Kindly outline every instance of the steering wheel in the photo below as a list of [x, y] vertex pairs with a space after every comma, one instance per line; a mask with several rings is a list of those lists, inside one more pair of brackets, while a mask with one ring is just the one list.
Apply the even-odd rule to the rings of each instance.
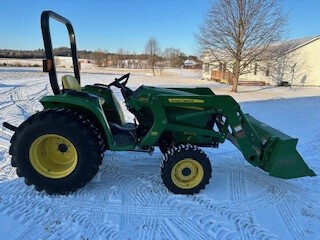
[[130, 88], [126, 87], [126, 85], [128, 81], [130, 74], [131, 73], [128, 73], [119, 78], [116, 78], [114, 81], [107, 85], [110, 89], [111, 86], [113, 86], [117, 87], [121, 89], [121, 92], [125, 100], [133, 94], [133, 92]]
[[117, 87], [121, 89], [125, 88], [126, 85], [128, 81], [130, 74], [131, 73], [128, 73], [119, 78], [115, 78], [115, 80], [106, 86], [108, 86], [110, 88], [112, 86], [113, 86]]

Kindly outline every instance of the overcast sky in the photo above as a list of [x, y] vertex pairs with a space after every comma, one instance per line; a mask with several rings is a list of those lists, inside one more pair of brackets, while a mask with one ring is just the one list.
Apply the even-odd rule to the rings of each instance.
[[[119, 1], [111, 0], [79, 0], [75, 1], [57, 0], [0, 0], [0, 49], [34, 49], [43, 48], [40, 25], [40, 15], [43, 10], [52, 10], [71, 20], [75, 30], [78, 49], [85, 50], [95, 50], [99, 49], [115, 52], [120, 48], [137, 53], [143, 53], [146, 41], [151, 37], [156, 37], [162, 49], [169, 47], [175, 47], [188, 54], [195, 54], [196, 49], [194, 35], [203, 18], [204, 13], [209, 5], [208, 0], [123, 0]], [[320, 6], [320, 0], [284, 0], [284, 7], [290, 13], [289, 18], [290, 38], [298, 38], [302, 37], [320, 35], [320, 16], [319, 12]], [[52, 27], [54, 47], [69, 46], [66, 31], [64, 25], [51, 22]]]

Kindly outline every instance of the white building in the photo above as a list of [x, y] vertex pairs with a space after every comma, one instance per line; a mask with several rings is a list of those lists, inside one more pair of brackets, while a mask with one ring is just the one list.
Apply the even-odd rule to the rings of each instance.
[[184, 68], [196, 68], [198, 64], [197, 62], [193, 60], [188, 59], [184, 61]]
[[54, 57], [56, 66], [57, 67], [72, 68], [73, 66], [72, 57], [62, 56], [56, 56]]
[[[240, 76], [239, 81], [249, 81], [264, 82], [271, 85], [291, 84], [294, 85], [320, 86], [320, 36], [311, 37], [291, 40], [287, 41], [281, 45], [281, 49], [286, 53], [278, 58], [271, 61], [258, 61], [248, 66], [249, 72]], [[206, 54], [203, 59], [203, 72], [202, 77], [205, 79], [213, 79], [219, 71], [225, 71], [226, 68], [220, 65], [214, 64], [211, 57]], [[220, 79], [225, 82], [228, 82], [228, 79]], [[230, 77], [230, 73], [228, 73], [228, 77]]]

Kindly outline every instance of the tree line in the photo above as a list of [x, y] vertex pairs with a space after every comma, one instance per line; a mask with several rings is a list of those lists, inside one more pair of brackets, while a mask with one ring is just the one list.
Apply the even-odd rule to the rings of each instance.
[[[30, 50], [20, 50], [4, 49], [0, 49], [0, 58], [10, 58], [31, 59], [40, 59], [45, 58], [45, 53], [44, 49]], [[70, 48], [64, 47], [54, 48], [54, 54], [57, 56], [70, 56], [71, 52]], [[81, 58], [86, 58], [90, 59], [93, 53], [92, 51], [91, 51], [82, 50], [78, 51], [78, 57]]]
[[119, 49], [116, 53], [111, 53], [106, 50], [102, 50], [100, 49], [94, 52], [93, 53], [91, 59], [93, 59], [96, 64], [101, 67], [128, 68], [151, 68], [154, 75], [155, 73], [155, 69], [159, 69], [160, 75], [164, 67], [179, 68], [184, 65], [184, 61], [188, 59], [198, 62], [198, 57], [190, 55], [188, 56], [177, 48], [167, 48], [162, 51], [156, 39], [152, 37], [146, 42], [144, 53], [140, 54], [131, 53], [123, 49]]
[[[121, 48], [117, 52], [113, 53], [106, 50], [99, 49], [95, 51], [78, 50], [78, 59], [86, 59], [100, 67], [127, 68], [151, 68], [154, 74], [155, 68], [160, 69], [160, 75], [164, 67], [179, 68], [183, 66], [185, 60], [189, 59], [191, 60], [198, 61], [197, 56], [188, 56], [177, 48], [167, 48], [162, 52], [157, 41], [155, 38], [150, 38], [146, 44], [144, 53], [140, 54], [132, 53]], [[32, 59], [41, 59], [45, 58], [45, 53], [44, 49], [30, 50], [20, 50], [0, 49], [0, 58], [9, 58]], [[53, 50], [55, 56], [67, 56], [71, 57], [71, 50], [67, 47], [60, 47]]]

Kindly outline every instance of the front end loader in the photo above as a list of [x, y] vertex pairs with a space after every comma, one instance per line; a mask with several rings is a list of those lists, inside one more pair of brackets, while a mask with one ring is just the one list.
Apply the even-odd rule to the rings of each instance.
[[[116, 151], [137, 151], [151, 153], [156, 145], [164, 155], [161, 165], [161, 177], [165, 186], [173, 193], [184, 194], [196, 194], [210, 182], [212, 169], [210, 161], [201, 148], [206, 147], [218, 148], [226, 139], [232, 142], [242, 153], [245, 159], [254, 166], [261, 168], [272, 176], [285, 179], [316, 175], [308, 166], [296, 150], [297, 140], [269, 126], [242, 112], [240, 106], [230, 95], [215, 95], [210, 88], [162, 88], [147, 86], [141, 86], [134, 91], [126, 86], [130, 73], [118, 78], [109, 84], [81, 85], [74, 30], [70, 21], [54, 12], [46, 11], [41, 14], [41, 24], [46, 56], [43, 65], [44, 71], [49, 73], [50, 81], [54, 95], [44, 96], [39, 100], [45, 109], [31, 116], [18, 127], [5, 123], [4, 126], [15, 132], [12, 138], [9, 152], [12, 156], [12, 166], [17, 168], [17, 175], [24, 177], [27, 184], [32, 185], [39, 191], [45, 190], [49, 194], [73, 192], [87, 184], [96, 174], [102, 161], [105, 150]], [[66, 75], [62, 77], [62, 87], [57, 78], [56, 70], [51, 40], [49, 22], [51, 18], [65, 24], [68, 30], [73, 61], [74, 75]], [[121, 107], [113, 92], [112, 87], [119, 88], [125, 100], [126, 107], [136, 118], [136, 123], [126, 123]]]

